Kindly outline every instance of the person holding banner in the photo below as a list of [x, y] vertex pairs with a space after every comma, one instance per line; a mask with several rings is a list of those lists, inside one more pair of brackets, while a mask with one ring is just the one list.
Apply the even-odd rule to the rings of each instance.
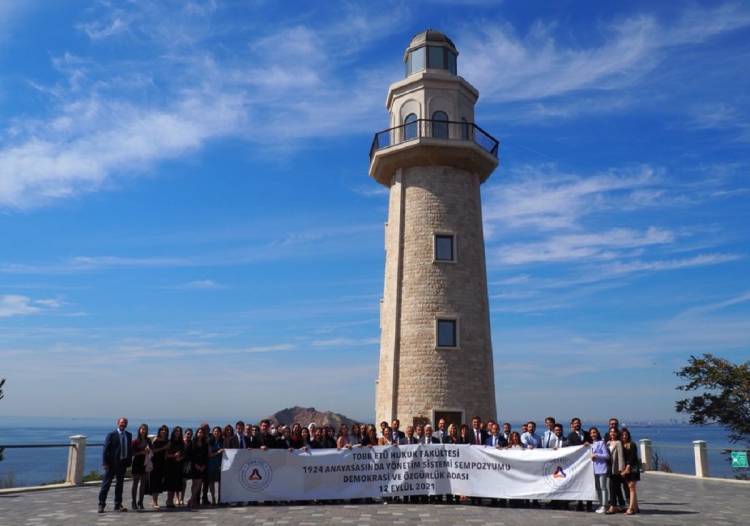
[[399, 444], [403, 438], [405, 438], [404, 433], [400, 429], [400, 419], [393, 419], [392, 421], [390, 430], [391, 434], [391, 442], [394, 444]]
[[609, 477], [608, 473], [610, 456], [609, 451], [598, 430], [596, 427], [591, 427], [588, 433], [592, 440], [591, 449], [591, 453], [594, 470], [595, 481], [595, 485], [599, 499], [599, 506], [595, 513], [602, 514], [606, 512], [608, 501], [609, 503]]
[[471, 441], [470, 443], [474, 445], [482, 445], [485, 443], [487, 436], [486, 432], [481, 428], [481, 424], [482, 420], [479, 416], [474, 416], [472, 419], [472, 427], [470, 437]]
[[491, 425], [490, 433], [484, 445], [491, 447], [501, 449], [499, 448], [504, 448], [507, 444], [506, 440], [502, 436], [499, 431], [499, 426], [496, 422]]
[[506, 422], [504, 422], [502, 428], [503, 428], [502, 433], [503, 438], [508, 442], [510, 441], [511, 427], [510, 423]]
[[591, 443], [591, 439], [586, 432], [581, 429], [582, 425], [581, 418], [576, 417], [571, 420], [571, 431], [567, 438], [567, 444], [570, 446], [575, 446], [582, 445], [585, 443]]
[[[245, 435], [245, 423], [241, 420], [236, 422], [235, 427], [236, 432], [234, 434], [228, 442], [225, 435], [224, 447], [228, 449], [245, 449], [247, 445]], [[226, 428], [225, 433], [226, 435]]]
[[277, 439], [278, 445], [281, 448], [287, 449], [290, 451], [294, 449], [293, 445], [292, 436], [292, 432], [288, 425], [281, 428], [281, 436]]
[[334, 436], [334, 429], [330, 426], [325, 426], [323, 429], [323, 433], [325, 445], [326, 448], [331, 449], [336, 448], [336, 439]]
[[440, 418], [437, 424], [437, 428], [434, 434], [440, 443], [444, 443], [444, 438], [447, 437], [447, 433], [446, 422], [444, 418]]
[[302, 449], [307, 450], [310, 448], [311, 442], [311, 437], [309, 429], [307, 427], [303, 427], [300, 434], [301, 438], [301, 446], [297, 449]]
[[546, 430], [542, 436], [542, 443], [541, 447], [546, 448], [551, 448], [550, 444], [554, 436], [555, 436], [554, 429], [556, 422], [554, 417], [549, 416], [545, 418], [545, 426]]
[[377, 445], [384, 446], [388, 446], [393, 445], [393, 437], [392, 428], [386, 425], [386, 426], [383, 430], [383, 434], [378, 441]]
[[544, 446], [553, 449], [558, 449], [566, 446], [566, 443], [564, 435], [564, 430], [563, 425], [559, 423], [555, 423], [553, 429], [553, 436], [549, 439], [548, 444]]
[[350, 436], [350, 442], [353, 446], [357, 446], [361, 444], [362, 438], [362, 432], [363, 430], [359, 423], [353, 423], [351, 427]]
[[302, 429], [304, 429], [301, 426], [297, 427], [292, 427], [290, 438], [290, 451], [295, 449], [299, 449], [305, 446], [302, 437]]
[[[582, 431], [582, 423], [580, 418], [574, 417], [571, 421], [571, 431], [567, 438], [566, 446], [577, 446], [591, 443], [591, 439], [587, 432]], [[584, 501], [579, 501], [576, 506], [577, 511], [583, 511], [584, 507]], [[591, 501], [586, 501], [586, 511], [592, 511], [593, 507]]]
[[433, 429], [431, 425], [427, 424], [424, 428], [424, 435], [419, 443], [426, 444], [436, 444], [441, 442], [433, 435]]
[[323, 429], [316, 427], [315, 430], [314, 438], [310, 444], [310, 449], [326, 449], [327, 447], [323, 434]]
[[419, 442], [417, 438], [415, 437], [414, 432], [414, 427], [410, 425], [411, 426], [407, 426], [405, 434], [406, 434], [405, 438], [403, 439], [401, 443], [405, 445], [413, 444], [417, 444]]
[[420, 442], [419, 441], [424, 434], [424, 424], [421, 424], [421, 423], [416, 425], [414, 432], [414, 436], [417, 441], [418, 444]]
[[535, 422], [531, 421], [527, 423], [527, 431], [521, 435], [521, 440], [526, 449], [533, 449], [541, 447], [542, 441], [541, 437], [536, 434], [536, 426]]
[[257, 436], [255, 436], [250, 444], [250, 448], [264, 450], [277, 448], [278, 444], [276, 438], [270, 432], [270, 420], [265, 419], [260, 422], [260, 431]]
[[510, 439], [508, 443], [507, 449], [524, 449], [524, 446], [521, 440], [521, 435], [516, 431], [512, 431], [510, 435]]
[[347, 424], [341, 424], [336, 441], [336, 448], [341, 449], [346, 448], [351, 449], [352, 445], [351, 438], [349, 434], [349, 430]]

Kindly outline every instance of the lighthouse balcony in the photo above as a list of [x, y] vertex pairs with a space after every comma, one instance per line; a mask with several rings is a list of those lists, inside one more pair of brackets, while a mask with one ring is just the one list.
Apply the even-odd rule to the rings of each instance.
[[432, 119], [415, 119], [401, 125], [375, 133], [370, 151], [370, 175], [386, 186], [390, 185], [391, 178], [396, 169], [422, 165], [447, 165], [465, 169], [479, 174], [481, 181], [485, 180], [498, 164], [499, 141], [473, 122]]

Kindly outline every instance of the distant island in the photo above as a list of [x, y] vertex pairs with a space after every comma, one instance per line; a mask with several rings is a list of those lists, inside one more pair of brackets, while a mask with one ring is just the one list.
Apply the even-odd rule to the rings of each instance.
[[312, 407], [306, 408], [297, 406], [281, 410], [267, 417], [270, 420], [275, 424], [283, 424], [290, 425], [296, 422], [306, 426], [310, 423], [314, 423], [318, 426], [331, 426], [337, 430], [343, 423], [350, 427], [356, 421], [344, 415], [328, 411], [319, 411]]

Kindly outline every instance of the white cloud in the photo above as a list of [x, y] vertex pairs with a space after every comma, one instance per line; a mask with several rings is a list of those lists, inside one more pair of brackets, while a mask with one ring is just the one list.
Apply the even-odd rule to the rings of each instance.
[[243, 349], [242, 352], [253, 353], [265, 353], [281, 351], [287, 351], [294, 350], [296, 347], [292, 344], [284, 343], [282, 344], [266, 345], [258, 346], [254, 346]]
[[189, 290], [217, 290], [224, 289], [227, 287], [210, 279], [205, 279], [201, 280], [196, 280], [185, 283], [177, 286], [176, 289]]
[[402, 10], [385, 13], [364, 13], [359, 9], [344, 9], [334, 24], [283, 25], [276, 29], [233, 26], [234, 37], [251, 41], [246, 52], [229, 56], [220, 55], [212, 43], [211, 10], [188, 9], [168, 14], [146, 3], [128, 6], [137, 13], [125, 15], [122, 10], [101, 5], [103, 13], [80, 28], [96, 41], [128, 31], [154, 48], [147, 59], [124, 56], [121, 60], [102, 62], [65, 53], [53, 60], [54, 66], [66, 81], [47, 86], [32, 82], [53, 108], [45, 119], [17, 116], [5, 134], [8, 139], [0, 149], [0, 207], [29, 208], [113, 186], [121, 178], [147, 172], [161, 161], [191, 154], [217, 138], [233, 136], [281, 150], [305, 138], [347, 134], [373, 129], [376, 116], [386, 117], [380, 106], [384, 90], [382, 75], [377, 68], [359, 72], [348, 57], [376, 39], [386, 38], [397, 26], [392, 23]]
[[642, 232], [626, 228], [613, 229], [595, 233], [571, 234], [552, 236], [540, 242], [523, 243], [508, 245], [503, 245], [493, 249], [491, 262], [513, 265], [535, 263], [583, 260], [611, 260], [624, 255], [623, 249], [630, 249], [662, 244], [668, 244], [673, 242], [675, 238], [674, 234], [667, 230], [655, 227], [651, 227]]
[[515, 169], [510, 179], [485, 190], [483, 213], [484, 221], [493, 232], [503, 229], [516, 228], [531, 228], [545, 230], [576, 228], [580, 226], [580, 218], [588, 214], [625, 203], [632, 205], [642, 200], [642, 190], [659, 188], [661, 181], [652, 167], [646, 166], [625, 172], [614, 172], [598, 174], [586, 177], [561, 172], [552, 164], [528, 165]]
[[38, 313], [41, 309], [33, 305], [32, 301], [29, 297], [18, 295], [0, 295], [0, 317], [20, 316]]
[[743, 293], [719, 302], [708, 303], [687, 309], [676, 318], [694, 317], [695, 315], [709, 313], [750, 302], [750, 290]]
[[335, 338], [312, 341], [312, 347], [323, 347], [332, 348], [347, 347], [362, 346], [375, 345], [380, 342], [379, 338]]
[[638, 272], [655, 272], [714, 265], [738, 260], [744, 257], [738, 254], [724, 253], [713, 253], [711, 254], [700, 254], [692, 257], [686, 258], [666, 260], [644, 261], [615, 262], [605, 266], [604, 270], [611, 274], [626, 274]]
[[465, 58], [462, 63], [462, 74], [478, 87], [484, 99], [501, 102], [543, 99], [582, 90], [599, 91], [617, 89], [630, 85], [664, 61], [669, 50], [677, 46], [701, 43], [711, 38], [750, 25], [750, 12], [741, 4], [726, 4], [716, 7], [686, 9], [681, 17], [665, 24], [650, 16], [638, 15], [609, 22], [598, 28], [607, 36], [602, 44], [587, 47], [561, 44], [555, 39], [554, 31], [558, 27], [553, 23], [534, 22], [526, 35], [518, 35], [513, 27], [506, 23], [484, 23], [479, 27], [473, 26], [457, 36]]
[[57, 299], [45, 299], [33, 300], [32, 298], [22, 295], [0, 295], [0, 318], [18, 316], [24, 316], [38, 314], [52, 309], [56, 309], [62, 306], [64, 303]]

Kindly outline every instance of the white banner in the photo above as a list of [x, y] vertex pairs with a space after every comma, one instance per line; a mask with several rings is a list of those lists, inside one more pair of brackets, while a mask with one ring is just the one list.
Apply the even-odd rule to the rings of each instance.
[[395, 446], [359, 447], [351, 449], [321, 449], [305, 451], [233, 449], [224, 451], [221, 470], [221, 502], [318, 500], [417, 495], [439, 495], [448, 494], [494, 498], [576, 500], [597, 500], [590, 449], [584, 445], [559, 449], [497, 449], [481, 446], [436, 444]]

